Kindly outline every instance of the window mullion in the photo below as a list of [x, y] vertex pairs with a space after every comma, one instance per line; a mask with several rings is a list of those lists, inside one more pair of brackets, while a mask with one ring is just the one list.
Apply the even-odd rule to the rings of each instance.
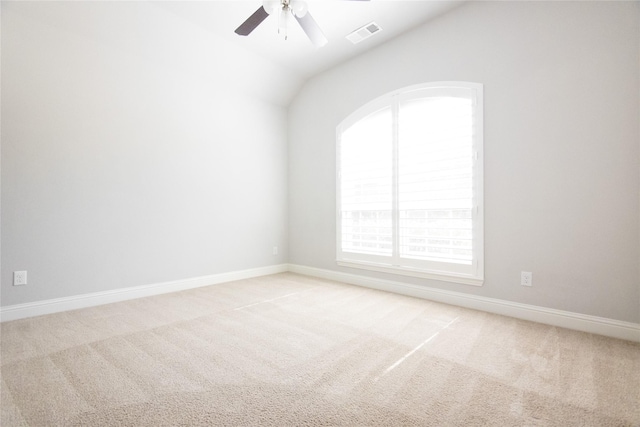
[[400, 224], [399, 201], [399, 114], [399, 103], [397, 95], [392, 98], [392, 186], [392, 240], [393, 244], [392, 255], [392, 261], [393, 265], [400, 266]]

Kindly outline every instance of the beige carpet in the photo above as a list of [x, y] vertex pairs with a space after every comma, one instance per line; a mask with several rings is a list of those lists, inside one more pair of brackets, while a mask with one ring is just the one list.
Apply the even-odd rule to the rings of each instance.
[[326, 425], [365, 426], [640, 426], [640, 344], [633, 343], [287, 273], [30, 319], [7, 322], [1, 325], [1, 423], [3, 427], [26, 425], [139, 426], [307, 426]]

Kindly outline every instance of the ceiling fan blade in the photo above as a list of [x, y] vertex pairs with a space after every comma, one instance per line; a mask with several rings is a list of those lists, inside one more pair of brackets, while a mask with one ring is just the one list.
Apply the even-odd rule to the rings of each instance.
[[328, 41], [326, 37], [317, 23], [313, 18], [308, 12], [301, 17], [294, 15], [296, 19], [304, 31], [311, 41], [315, 46], [320, 47], [324, 46]]
[[238, 27], [235, 31], [238, 35], [246, 36], [250, 34], [260, 23], [266, 19], [269, 15], [262, 5], [260, 8], [255, 11], [247, 20]]

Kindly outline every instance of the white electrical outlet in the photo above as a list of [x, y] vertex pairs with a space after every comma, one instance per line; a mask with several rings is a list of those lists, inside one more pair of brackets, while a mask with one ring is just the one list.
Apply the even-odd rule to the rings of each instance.
[[278, 255], [278, 247], [276, 246], [274, 246], [272, 250], [272, 254], [274, 255]]
[[26, 285], [27, 283], [27, 271], [14, 271], [14, 276], [13, 285], [16, 286]]
[[522, 271], [521, 274], [521, 285], [523, 286], [527, 286], [531, 287], [532, 285], [532, 272], [528, 272]]

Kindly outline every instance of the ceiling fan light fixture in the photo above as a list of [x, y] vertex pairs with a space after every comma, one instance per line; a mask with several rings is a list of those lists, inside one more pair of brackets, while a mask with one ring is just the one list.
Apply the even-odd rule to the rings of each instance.
[[285, 39], [286, 40], [288, 36], [287, 31], [290, 12], [290, 11], [287, 5], [283, 6], [279, 13], [278, 22], [278, 33], [283, 35]]
[[236, 29], [235, 33], [241, 36], [247, 36], [270, 15], [275, 14], [278, 10], [278, 33], [284, 35], [285, 41], [288, 37], [287, 31], [290, 19], [289, 15], [293, 16], [312, 43], [317, 47], [323, 47], [328, 41], [322, 30], [315, 20], [308, 11], [307, 3], [303, 0], [263, 0], [263, 4]]
[[278, 10], [281, 3], [279, 0], [264, 0], [263, 3], [263, 7], [266, 12], [270, 15], [274, 13]]
[[308, 11], [308, 6], [306, 2], [302, 0], [291, 0], [290, 2], [290, 6], [295, 16], [299, 17], [303, 17]]

